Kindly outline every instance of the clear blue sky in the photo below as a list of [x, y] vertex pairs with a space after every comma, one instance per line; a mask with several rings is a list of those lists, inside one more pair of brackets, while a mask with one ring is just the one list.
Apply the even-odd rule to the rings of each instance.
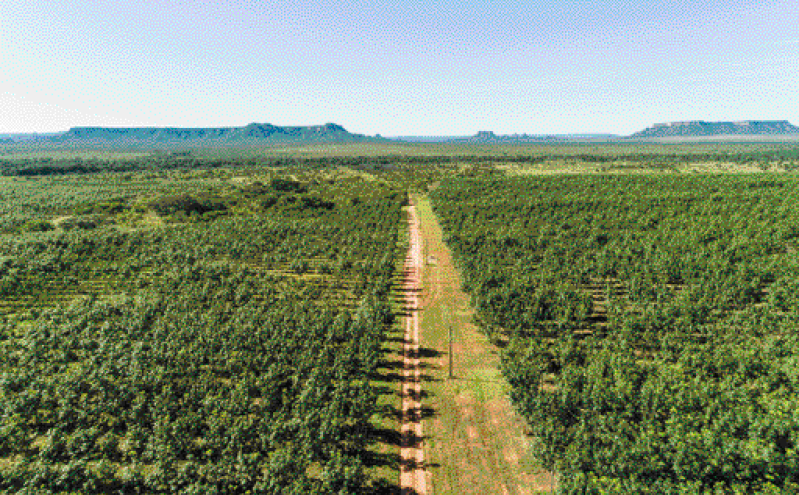
[[675, 120], [788, 119], [799, 125], [799, 0], [672, 0], [440, 1], [362, 1], [308, 0], [280, 1], [0, 0], [0, 132], [57, 131], [80, 125], [121, 126], [236, 126], [263, 121], [279, 125], [305, 125], [335, 122], [354, 132], [388, 135], [460, 135], [479, 131], [545, 133], [592, 132], [630, 133], [655, 122]]

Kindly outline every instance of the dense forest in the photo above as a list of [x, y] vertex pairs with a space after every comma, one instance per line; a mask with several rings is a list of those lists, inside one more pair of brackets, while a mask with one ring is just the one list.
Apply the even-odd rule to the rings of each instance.
[[456, 179], [444, 181], [432, 197], [473, 299], [482, 329], [503, 349], [502, 370], [511, 387], [511, 398], [519, 413], [527, 420], [539, 461], [558, 474], [561, 493], [787, 493], [799, 490], [799, 386], [798, 361], [799, 269], [796, 259], [799, 237], [799, 180], [789, 175], [704, 175], [695, 177], [671, 175], [665, 176], [588, 176], [533, 178]]
[[385, 332], [393, 320], [390, 291], [398, 258], [404, 191], [358, 178], [332, 183], [294, 174], [232, 180], [175, 175], [158, 177], [99, 174], [30, 180], [6, 179], [3, 184], [0, 266], [0, 491], [15, 493], [361, 493], [373, 485], [364, 468], [377, 395], [372, 378], [379, 361]]

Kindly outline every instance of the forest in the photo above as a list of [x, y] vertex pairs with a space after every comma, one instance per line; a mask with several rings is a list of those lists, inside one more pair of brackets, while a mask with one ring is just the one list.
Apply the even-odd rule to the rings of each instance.
[[458, 144], [422, 145], [395, 142], [371, 144], [367, 146], [348, 145], [336, 153], [321, 147], [317, 150], [299, 152], [291, 149], [282, 152], [243, 148], [226, 152], [198, 149], [167, 148], [159, 150], [141, 150], [137, 152], [67, 151], [45, 153], [0, 147], [0, 176], [37, 176], [145, 171], [242, 169], [249, 170], [300, 168], [308, 170], [326, 170], [345, 167], [374, 172], [403, 171], [403, 180], [410, 179], [414, 173], [428, 173], [431, 169], [470, 166], [510, 164], [524, 166], [563, 161], [604, 167], [608, 169], [643, 168], [654, 171], [669, 170], [692, 164], [726, 163], [789, 170], [796, 170], [799, 154], [796, 146], [783, 143], [747, 143], [672, 145], [622, 143], [597, 144], [593, 143], [506, 145], [470, 145]]
[[471, 295], [483, 331], [502, 349], [502, 367], [515, 408], [526, 419], [538, 460], [558, 474], [561, 493], [791, 493], [799, 490], [798, 340], [799, 272], [796, 256], [799, 233], [799, 181], [792, 175], [729, 175], [598, 176], [446, 179], [431, 195]]
[[269, 175], [243, 180], [176, 175], [153, 177], [98, 175], [6, 180], [3, 184], [0, 262], [0, 489], [5, 493], [364, 493], [372, 483], [364, 469], [377, 395], [373, 381], [386, 331], [395, 317], [389, 297], [396, 266], [404, 191], [356, 178], [332, 182], [295, 174]]
[[[381, 383], [386, 351], [403, 311], [396, 290], [406, 252], [408, 194], [429, 196], [476, 313], [475, 321], [498, 351], [509, 398], [525, 425], [535, 463], [556, 475], [558, 493], [789, 493], [799, 491], [799, 262], [799, 185], [796, 147], [695, 147], [654, 149], [540, 148], [432, 149], [426, 154], [322, 155], [225, 157], [165, 151], [138, 157], [0, 157], [0, 493], [339, 493], [397, 493], [375, 471], [375, 432], [396, 419], [382, 420], [381, 394], [396, 394], [396, 383]], [[706, 161], [753, 165], [760, 173], [699, 173], [681, 167]], [[400, 470], [383, 451], [390, 478]]]

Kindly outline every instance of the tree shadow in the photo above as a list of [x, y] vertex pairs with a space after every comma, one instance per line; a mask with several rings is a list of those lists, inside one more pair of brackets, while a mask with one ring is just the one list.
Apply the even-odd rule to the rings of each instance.
[[360, 492], [370, 494], [410, 494], [415, 492], [402, 489], [399, 484], [399, 473], [404, 470], [416, 468], [401, 459], [400, 450], [403, 446], [418, 446], [425, 441], [425, 437], [408, 436], [407, 432], [403, 436], [402, 429], [403, 424], [420, 422], [435, 417], [436, 411], [425, 404], [433, 396], [426, 388], [416, 391], [414, 386], [405, 389], [412, 399], [421, 401], [421, 406], [402, 411], [403, 383], [409, 383], [441, 381], [423, 370], [436, 367], [424, 361], [439, 357], [443, 354], [432, 348], [420, 347], [408, 357], [419, 358], [418, 366], [410, 377], [406, 376], [407, 370], [403, 355], [406, 338], [396, 334], [402, 330], [394, 326], [386, 330], [385, 343], [378, 368], [369, 377], [374, 383], [376, 394], [381, 397], [382, 404], [376, 409], [374, 418], [368, 431], [365, 451], [361, 454], [365, 467], [384, 472], [388, 470], [398, 475], [396, 480], [381, 478], [374, 480]]
[[417, 355], [418, 357], [423, 359], [426, 358], [433, 358], [442, 356], [444, 353], [434, 349], [425, 347], [419, 347]]

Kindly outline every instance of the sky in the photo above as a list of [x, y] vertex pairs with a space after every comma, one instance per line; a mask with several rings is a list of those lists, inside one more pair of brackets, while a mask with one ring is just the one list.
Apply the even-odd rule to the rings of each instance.
[[62, 131], [74, 126], [224, 127], [259, 122], [281, 125], [312, 125], [335, 122], [354, 132], [372, 135], [468, 135], [486, 129], [500, 134], [631, 133], [655, 123], [676, 120], [789, 120], [799, 125], [799, 0], [641, 0], [453, 1], [219, 0], [207, 1], [159, 0], [0, 0], [0, 133]]

